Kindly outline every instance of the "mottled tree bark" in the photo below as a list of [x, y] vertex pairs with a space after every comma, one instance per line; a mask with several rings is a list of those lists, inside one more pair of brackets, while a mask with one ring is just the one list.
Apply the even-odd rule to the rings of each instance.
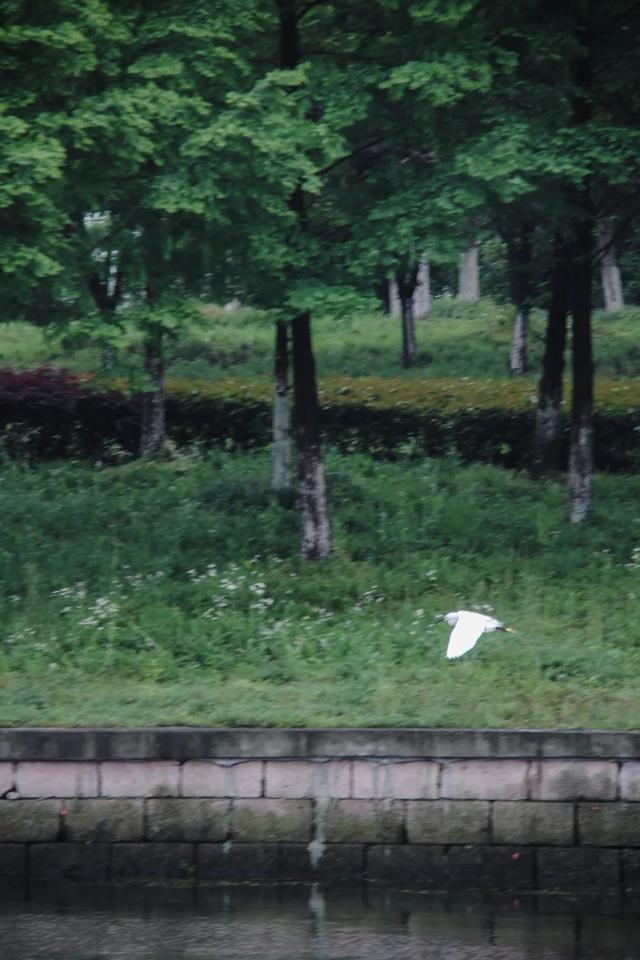
[[510, 374], [515, 375], [524, 375], [528, 370], [528, 328], [533, 288], [532, 265], [532, 246], [531, 239], [533, 227], [530, 223], [522, 222], [516, 232], [507, 237], [507, 253], [511, 298], [516, 307], [516, 312], [510, 354]]
[[[567, 506], [569, 523], [582, 523], [590, 512], [592, 501], [593, 445], [592, 411], [593, 407], [593, 369], [591, 319], [592, 307], [593, 239], [595, 222], [592, 210], [589, 179], [585, 177], [580, 188], [576, 191], [574, 207], [576, 211], [573, 234], [574, 246], [572, 319], [572, 370], [573, 378], [569, 465], [567, 483]], [[582, 52], [574, 64], [575, 93], [573, 99], [574, 122], [577, 127], [589, 122], [593, 116], [591, 96], [593, 75], [592, 54], [593, 39], [591, 25], [592, 7], [590, 3], [585, 12], [585, 18], [576, 34]]]
[[624, 298], [620, 270], [617, 263], [613, 241], [612, 224], [608, 221], [601, 221], [598, 226], [598, 236], [600, 259], [600, 268], [604, 305], [604, 309], [609, 312], [624, 308]]
[[414, 295], [414, 317], [418, 320], [426, 318], [430, 310], [431, 301], [430, 272], [429, 261], [423, 260], [419, 263], [416, 287]]
[[479, 269], [479, 253], [475, 238], [471, 238], [466, 247], [460, 254], [458, 272], [458, 299], [467, 302], [477, 302], [480, 298]]
[[551, 281], [551, 293], [548, 313], [542, 371], [538, 389], [533, 464], [533, 474], [540, 475], [561, 469], [563, 446], [561, 420], [561, 406], [563, 395], [564, 358], [571, 277], [571, 255], [569, 245], [557, 236], [554, 241]]
[[[116, 310], [122, 294], [123, 276], [121, 269], [117, 269], [112, 291], [109, 290], [111, 254], [109, 254], [103, 278], [97, 271], [92, 272], [88, 279], [88, 286], [97, 307], [103, 319], [108, 323], [113, 322]], [[114, 367], [117, 355], [115, 347], [110, 345], [103, 348], [101, 365], [103, 370], [109, 370]]]
[[402, 359], [403, 367], [409, 368], [415, 365], [417, 357], [416, 343], [415, 338], [415, 328], [412, 297], [402, 298], [401, 304], [402, 306]]
[[568, 478], [568, 518], [571, 523], [583, 522], [590, 510], [592, 501], [593, 443], [592, 413], [593, 407], [593, 371], [591, 321], [592, 306], [591, 297], [593, 244], [592, 239], [593, 223], [590, 217], [586, 216], [577, 224], [576, 233], [572, 314], [572, 410]]
[[159, 330], [147, 335], [144, 346], [144, 367], [150, 381], [150, 389], [144, 392], [142, 398], [142, 408], [140, 454], [144, 458], [154, 457], [163, 447], [166, 438], [165, 415], [164, 364], [162, 334]]
[[273, 413], [272, 426], [273, 430], [272, 457], [272, 489], [277, 492], [290, 489], [292, 483], [291, 470], [291, 441], [289, 384], [288, 369], [289, 365], [288, 344], [288, 325], [280, 321], [276, 323], [275, 344]]
[[[306, 559], [321, 559], [330, 555], [331, 547], [324, 470], [322, 461], [319, 428], [319, 408], [309, 312], [296, 315], [291, 324], [292, 344], [299, 502], [301, 530], [301, 554]], [[279, 12], [280, 64], [282, 69], [294, 69], [300, 63], [299, 20], [300, 13], [295, 0], [277, 0]], [[306, 227], [305, 199], [302, 187], [298, 186], [291, 195], [290, 206], [295, 213], [299, 227], [304, 231]]]
[[400, 318], [402, 315], [402, 308], [398, 288], [397, 280], [393, 277], [388, 277], [388, 290], [389, 312], [392, 317]]
[[299, 491], [301, 515], [301, 555], [307, 559], [321, 559], [329, 556], [331, 548], [324, 473], [319, 432], [319, 414], [314, 359], [312, 346], [310, 317], [309, 313], [302, 313], [292, 320], [292, 340]]
[[523, 375], [528, 372], [529, 367], [528, 362], [528, 341], [529, 315], [530, 311], [528, 307], [520, 307], [516, 312], [514, 323], [511, 345], [510, 356], [510, 373], [513, 375]]
[[396, 280], [401, 309], [402, 349], [402, 361], [403, 367], [408, 368], [414, 366], [417, 360], [417, 352], [415, 334], [414, 299], [418, 273], [418, 265], [416, 264], [407, 271], [399, 270], [396, 275]]

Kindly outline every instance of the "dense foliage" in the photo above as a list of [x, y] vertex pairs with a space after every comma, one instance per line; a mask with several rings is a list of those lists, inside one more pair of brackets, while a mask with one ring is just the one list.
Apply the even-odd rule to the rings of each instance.
[[[640, 263], [640, 72], [640, 6], [627, 0], [522, 0], [132, 0], [0, 0], [0, 460], [0, 508], [7, 524], [0, 549], [0, 683], [19, 706], [7, 719], [66, 721], [52, 700], [76, 678], [116, 676], [133, 684], [175, 684], [202, 671], [210, 683], [198, 703], [174, 703], [164, 721], [518, 723], [631, 723], [638, 663], [635, 514], [640, 396], [639, 374], [638, 309], [624, 312], [615, 254], [631, 275]], [[444, 664], [432, 614], [455, 605], [494, 610], [517, 626], [526, 643], [485, 647], [459, 665]], [[418, 326], [417, 294], [425, 294], [428, 259], [437, 302]], [[272, 689], [285, 682], [304, 692], [290, 709]], [[91, 719], [122, 720], [128, 710], [121, 697], [113, 714], [93, 706]], [[596, 478], [601, 504], [591, 505], [593, 465], [614, 475]], [[477, 251], [482, 285], [498, 302], [477, 302]], [[478, 701], [471, 712], [466, 684], [473, 669]], [[568, 469], [566, 516], [557, 475]], [[264, 447], [274, 440], [271, 483]], [[639, 287], [633, 275], [625, 288], [632, 303]], [[321, 443], [330, 449], [326, 484]]]

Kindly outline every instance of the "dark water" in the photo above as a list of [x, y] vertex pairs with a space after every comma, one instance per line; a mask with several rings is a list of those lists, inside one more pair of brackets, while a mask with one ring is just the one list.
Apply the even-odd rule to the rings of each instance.
[[10, 960], [245, 960], [445, 960], [640, 960], [640, 912], [638, 906], [613, 900], [575, 901], [550, 896], [520, 899], [508, 896], [494, 898], [423, 895], [375, 887], [325, 890], [317, 887], [236, 887], [188, 889], [144, 888], [91, 889], [84, 886], [33, 886], [26, 901], [18, 890], [4, 890], [0, 902], [0, 958]]

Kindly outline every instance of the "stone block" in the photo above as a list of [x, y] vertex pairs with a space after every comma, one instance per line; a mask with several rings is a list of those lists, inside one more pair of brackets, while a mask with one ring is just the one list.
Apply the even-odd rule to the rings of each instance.
[[16, 775], [15, 780], [17, 791], [22, 798], [40, 798], [57, 797], [61, 798], [92, 797], [98, 796], [98, 768], [96, 763], [64, 761], [30, 761], [16, 764]]
[[233, 798], [237, 797], [252, 798], [260, 797], [262, 792], [263, 762], [258, 760], [227, 763], [208, 760], [199, 761], [195, 760], [185, 762], [182, 769], [182, 795], [189, 797], [202, 797]]
[[489, 802], [484, 800], [437, 800], [433, 801], [407, 801], [407, 830], [409, 843], [453, 844], [484, 843], [488, 841], [489, 831]]
[[356, 843], [345, 843], [341, 844], [325, 844], [321, 854], [315, 861], [315, 865], [313, 879], [339, 884], [349, 881], [362, 880], [365, 872], [365, 850], [362, 844]]
[[628, 892], [640, 893], [640, 849], [626, 848], [621, 851], [622, 863], [622, 874], [624, 890]]
[[148, 842], [144, 843], [125, 843], [112, 845], [112, 880], [195, 880], [196, 873], [195, 846], [189, 843], [163, 843]]
[[367, 879], [414, 885], [420, 889], [446, 889], [450, 881], [448, 856], [445, 847], [436, 845], [404, 845], [372, 846], [367, 850]]
[[15, 786], [14, 769], [14, 764], [11, 762], [0, 762], [0, 797]]
[[521, 760], [507, 759], [503, 760], [468, 760], [446, 763], [443, 767], [441, 789], [441, 797], [449, 799], [523, 800], [527, 798], [529, 793], [529, 763]]
[[84, 880], [103, 884], [108, 878], [110, 845], [103, 843], [60, 843], [32, 844], [29, 851], [29, 876], [38, 879], [57, 879]]
[[532, 799], [543, 800], [560, 800], [573, 801], [586, 799], [607, 800], [615, 800], [617, 789], [617, 777], [618, 765], [614, 761], [600, 760], [547, 759], [536, 764], [536, 772], [532, 786]]
[[587, 892], [595, 888], [617, 888], [620, 881], [620, 856], [618, 850], [590, 849], [575, 847], [566, 848], [541, 848], [537, 850], [538, 889], [542, 891]]
[[24, 875], [26, 871], [26, 856], [27, 846], [23, 843], [0, 843], [0, 877], [20, 877]]
[[29, 728], [4, 728], [0, 733], [0, 760], [144, 760], [186, 760], [207, 758], [254, 759], [258, 757], [289, 758], [321, 757], [456, 758], [512, 758], [563, 757], [640, 759], [640, 733], [589, 731], [524, 731], [485, 729], [366, 728], [356, 729], [266, 729], [161, 727], [151, 728], [60, 730]]
[[312, 804], [310, 800], [300, 799], [272, 799], [241, 799], [234, 802], [231, 817], [231, 834], [233, 841], [251, 843], [284, 841], [295, 842], [307, 842], [311, 840]]
[[622, 765], [620, 773], [620, 798], [623, 800], [636, 801], [640, 800], [640, 762], [636, 761], [629, 761]]
[[581, 844], [604, 846], [631, 846], [640, 844], [640, 803], [581, 803], [579, 807], [578, 815], [579, 819], [579, 835]]
[[139, 841], [143, 839], [143, 800], [107, 799], [79, 799], [68, 803], [64, 817], [64, 827], [65, 839], [72, 841], [118, 842], [123, 841]]
[[540, 752], [541, 757], [563, 757], [593, 759], [598, 758], [610, 759], [617, 758], [640, 758], [640, 734], [635, 732], [579, 731], [546, 730], [538, 732]]
[[534, 885], [534, 850], [526, 847], [506, 847], [490, 846], [483, 849], [482, 853], [485, 881], [488, 888], [498, 891], [512, 891], [524, 893], [533, 889]]
[[[544, 734], [538, 731], [520, 731], [487, 729], [393, 728], [339, 729], [306, 730], [306, 754], [312, 756], [410, 758], [494, 758], [501, 757], [510, 758], [537, 757]], [[285, 754], [291, 756], [304, 756], [304, 750]]]
[[327, 843], [387, 843], [392, 844], [402, 842], [404, 830], [404, 804], [399, 801], [346, 799], [329, 801], [324, 812], [324, 836]]
[[451, 884], [457, 889], [472, 890], [486, 887], [484, 853], [484, 844], [473, 844], [471, 845], [460, 845], [452, 846], [449, 851], [449, 875]]
[[347, 798], [350, 794], [350, 761], [333, 761], [293, 760], [289, 761], [267, 760], [265, 772], [265, 793], [266, 797], [299, 798], [309, 797], [330, 798]]
[[147, 839], [154, 841], [222, 841], [227, 837], [229, 821], [229, 801], [225, 799], [165, 798], [147, 800]]
[[427, 760], [396, 762], [377, 762], [373, 760], [355, 760], [353, 764], [353, 798], [388, 799], [435, 799], [438, 795], [438, 785], [439, 763]]
[[496, 801], [493, 810], [493, 840], [497, 844], [521, 845], [519, 844], [569, 845], [573, 843], [574, 831], [573, 804], [558, 802], [520, 802]]
[[57, 838], [60, 826], [60, 819], [59, 814], [60, 802], [52, 800], [0, 800], [0, 842], [25, 842], [52, 841]]
[[277, 843], [202, 843], [197, 845], [197, 877], [198, 883], [236, 882], [250, 880], [276, 880], [279, 874], [279, 852]]
[[451, 846], [449, 853], [449, 871], [452, 886], [460, 890], [499, 891], [516, 890], [520, 892], [530, 891], [533, 887], [534, 865], [532, 850], [525, 848], [516, 849], [497, 847], [481, 844]]
[[100, 763], [101, 795], [107, 797], [126, 797], [139, 798], [170, 796], [178, 796], [179, 789], [180, 764], [176, 761], [155, 760], [143, 762], [125, 761], [108, 761]]
[[281, 843], [280, 850], [279, 874], [281, 880], [299, 880], [325, 882], [336, 884], [347, 881], [361, 881], [364, 875], [364, 845], [356, 843], [325, 844], [312, 852], [308, 844]]
[[289, 761], [267, 760], [265, 767], [265, 796], [273, 798], [279, 797], [286, 798], [314, 797], [314, 782], [315, 764], [308, 760], [295, 760]]

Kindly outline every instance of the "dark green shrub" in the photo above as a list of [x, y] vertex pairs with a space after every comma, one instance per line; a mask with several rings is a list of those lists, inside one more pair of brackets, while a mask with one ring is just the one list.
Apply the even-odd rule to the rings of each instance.
[[[416, 458], [456, 452], [463, 461], [490, 463], [513, 468], [526, 468], [530, 462], [536, 403], [530, 382], [515, 379], [507, 381], [453, 380], [404, 381], [367, 378], [336, 378], [321, 382], [320, 394], [322, 427], [325, 440], [343, 452], [363, 452], [384, 459]], [[121, 390], [98, 391], [88, 381], [59, 370], [43, 369], [26, 373], [0, 371], [0, 426], [8, 453], [52, 457], [80, 454], [108, 459], [136, 455], [138, 449], [140, 396], [129, 397]], [[271, 442], [271, 389], [268, 383], [222, 380], [212, 384], [169, 382], [167, 386], [167, 423], [170, 436], [178, 443], [199, 443], [231, 449], [255, 449]], [[628, 472], [639, 467], [638, 436], [640, 429], [640, 385], [629, 381], [605, 381], [599, 385], [594, 421], [597, 469]]]

